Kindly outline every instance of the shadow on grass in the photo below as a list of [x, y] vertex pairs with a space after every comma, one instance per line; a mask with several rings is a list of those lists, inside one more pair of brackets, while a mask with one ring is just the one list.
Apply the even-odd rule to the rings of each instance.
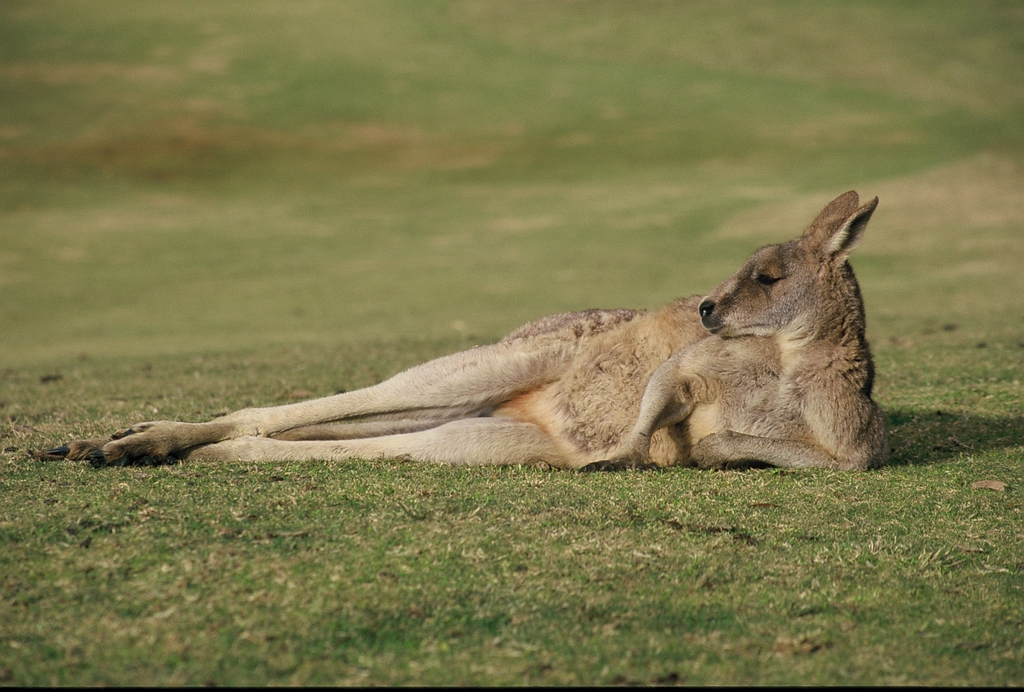
[[930, 409], [893, 409], [886, 412], [891, 453], [888, 465], [893, 466], [932, 464], [954, 459], [963, 454], [975, 454], [1024, 445], [1024, 417], [993, 417]]

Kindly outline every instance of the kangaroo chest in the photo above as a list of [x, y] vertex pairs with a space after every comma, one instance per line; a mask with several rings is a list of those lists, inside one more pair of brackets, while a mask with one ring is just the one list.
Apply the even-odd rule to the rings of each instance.
[[800, 439], [806, 436], [807, 429], [801, 409], [801, 385], [782, 365], [778, 353], [761, 342], [753, 344], [728, 344], [705, 363], [700, 375], [712, 382], [714, 395], [707, 401], [698, 401], [685, 424], [689, 441], [693, 445], [708, 435], [729, 430], [754, 436], [787, 439]]

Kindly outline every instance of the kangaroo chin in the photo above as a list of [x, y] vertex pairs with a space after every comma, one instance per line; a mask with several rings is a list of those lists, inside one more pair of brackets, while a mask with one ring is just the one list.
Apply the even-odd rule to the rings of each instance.
[[659, 310], [591, 310], [550, 316], [522, 327], [499, 342], [426, 362], [372, 387], [284, 406], [240, 410], [204, 424], [163, 421], [140, 423], [107, 438], [78, 441], [41, 453], [47, 458], [89, 459], [95, 465], [163, 462], [182, 459], [283, 461], [385, 457], [454, 464], [531, 464], [576, 469], [687, 465], [711, 468], [751, 464], [860, 470], [884, 463], [888, 450], [882, 414], [871, 398], [873, 364], [864, 333], [864, 304], [847, 258], [860, 241], [878, 200], [861, 205], [856, 192], [848, 192], [829, 203], [799, 238], [757, 250], [735, 274], [705, 296], [679, 299]]

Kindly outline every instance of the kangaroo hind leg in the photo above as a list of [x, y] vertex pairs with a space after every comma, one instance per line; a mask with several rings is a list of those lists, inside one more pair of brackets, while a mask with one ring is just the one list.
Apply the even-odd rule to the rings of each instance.
[[230, 460], [275, 461], [340, 460], [395, 458], [456, 465], [545, 465], [564, 468], [572, 466], [571, 461], [540, 428], [530, 423], [486, 417], [457, 420], [422, 431], [369, 438], [330, 441], [320, 440], [293, 441], [261, 437], [244, 437], [199, 447], [187, 453], [187, 459], [222, 461]]
[[240, 410], [206, 423], [187, 423], [164, 421], [138, 424], [115, 436], [91, 455], [107, 461], [176, 455], [189, 449], [241, 437], [318, 438], [342, 439], [411, 433], [465, 418], [473, 418], [516, 395], [552, 381], [562, 372], [570, 355], [569, 350], [550, 343], [532, 344], [521, 341], [512, 343], [503, 342], [445, 356], [407, 370], [377, 385], [332, 396], [282, 406]]

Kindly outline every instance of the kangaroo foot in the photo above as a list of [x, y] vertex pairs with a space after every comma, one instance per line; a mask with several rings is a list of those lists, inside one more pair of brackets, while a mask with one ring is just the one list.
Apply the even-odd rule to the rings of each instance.
[[180, 460], [174, 454], [118, 454], [118, 451], [106, 452], [105, 447], [114, 438], [103, 438], [99, 439], [78, 440], [44, 451], [34, 451], [29, 453], [33, 458], [43, 461], [63, 460], [76, 461], [88, 461], [93, 467], [98, 468], [106, 466], [156, 466], [176, 463]]
[[195, 447], [223, 441], [237, 435], [233, 425], [224, 422], [188, 423], [169, 421], [138, 423], [117, 433], [101, 447], [102, 461], [99, 454], [92, 453], [89, 458], [90, 463], [112, 465], [156, 465], [175, 462], [182, 454]]
[[45, 461], [66, 460], [70, 452], [70, 445], [66, 444], [55, 448], [43, 451], [35, 451], [31, 450], [28, 452], [31, 457], [38, 460]]
[[119, 465], [155, 465], [152, 460], [161, 460], [184, 448], [187, 444], [182, 438], [183, 426], [189, 425], [168, 421], [160, 421], [135, 424], [129, 428], [115, 433], [99, 448], [91, 451], [87, 457], [92, 466]]
[[88, 455], [99, 449], [108, 442], [110, 438], [96, 438], [87, 440], [77, 440], [48, 450], [30, 452], [31, 456], [39, 460], [70, 460], [75, 461], [87, 459]]
[[97, 449], [89, 454], [86, 459], [95, 468], [102, 468], [108, 466], [156, 466], [169, 465], [178, 463], [181, 460], [173, 454], [165, 455], [124, 456], [114, 459], [108, 459], [103, 449]]
[[87, 461], [95, 467], [136, 465], [151, 466], [175, 463], [179, 460], [179, 454], [195, 446], [220, 441], [225, 430], [221, 427], [208, 424], [194, 424], [169, 421], [156, 421], [136, 424], [109, 437], [74, 441], [46, 451], [31, 453], [37, 459], [56, 460]]

